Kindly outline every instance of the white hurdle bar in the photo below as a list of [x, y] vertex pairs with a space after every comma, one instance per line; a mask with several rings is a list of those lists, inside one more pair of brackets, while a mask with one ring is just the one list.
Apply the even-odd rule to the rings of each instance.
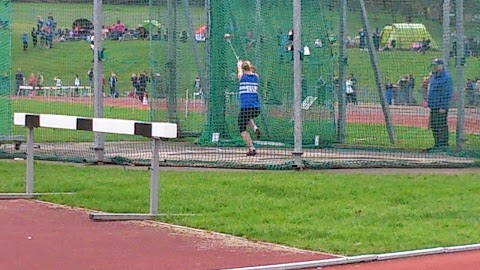
[[14, 125], [23, 126], [27, 127], [27, 151], [26, 174], [26, 193], [14, 194], [0, 194], [0, 198], [12, 199], [15, 198], [32, 198], [40, 193], [34, 193], [34, 177], [33, 164], [34, 156], [33, 152], [34, 146], [34, 129], [39, 127], [89, 131], [107, 133], [134, 135], [139, 135], [153, 139], [150, 187], [150, 210], [149, 214], [123, 214], [101, 213], [91, 213], [90, 218], [94, 220], [137, 220], [150, 219], [158, 215], [159, 193], [159, 160], [160, 138], [177, 138], [177, 125], [170, 123], [146, 122], [127, 120], [100, 118], [89, 118], [74, 116], [43, 114], [14, 113]]

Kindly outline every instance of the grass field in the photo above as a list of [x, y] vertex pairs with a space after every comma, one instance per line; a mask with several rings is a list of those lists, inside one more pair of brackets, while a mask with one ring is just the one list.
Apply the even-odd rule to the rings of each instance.
[[[44, 17], [49, 13], [53, 14], [60, 28], [70, 28], [74, 19], [79, 18], [91, 18], [92, 10], [92, 5], [75, 4], [13, 3], [13, 10], [12, 35], [13, 57], [11, 69], [13, 75], [18, 68], [22, 68], [26, 76], [33, 72], [41, 72], [45, 74], [46, 84], [54, 85], [53, 77], [58, 76], [68, 84], [73, 84], [74, 74], [79, 74], [83, 82], [87, 83], [86, 72], [92, 66], [90, 44], [85, 41], [58, 43], [54, 44], [54, 49], [49, 50], [30, 47], [26, 52], [22, 51], [21, 40], [22, 31], [29, 33], [36, 22], [36, 16], [40, 15]], [[149, 70], [152, 65], [158, 70], [165, 72], [167, 41], [155, 41], [151, 42], [139, 40], [124, 42], [106, 40], [105, 44], [107, 60], [104, 64], [105, 77], [115, 71], [118, 75], [120, 92], [126, 92], [131, 90], [130, 78], [131, 74]], [[430, 65], [432, 58], [444, 55], [441, 51], [432, 51], [424, 55], [407, 51], [379, 52], [379, 60], [385, 82], [396, 82], [402, 75], [413, 74], [417, 82], [417, 89], [420, 89], [421, 78], [431, 71]], [[159, 18], [163, 25], [167, 24], [168, 11], [164, 5], [150, 9], [146, 6], [136, 5], [111, 5], [105, 4], [103, 17], [105, 24], [114, 24], [118, 18], [130, 27], [135, 27], [148, 17]], [[349, 49], [348, 54], [348, 72], [356, 75], [360, 86], [366, 94], [362, 97], [368, 97], [375, 93], [374, 87], [373, 72], [366, 52], [362, 52], [357, 49]], [[185, 89], [192, 88], [194, 79], [197, 74], [194, 61], [192, 45], [188, 43], [177, 43], [178, 94], [183, 97]], [[428, 28], [437, 44], [441, 45], [442, 35], [441, 25], [431, 21], [418, 18], [418, 22], [424, 23]], [[372, 29], [392, 22], [392, 14], [373, 12], [370, 22]], [[472, 78], [480, 76], [480, 61], [476, 58], [467, 58], [466, 78]], [[355, 13], [349, 13], [348, 32], [353, 38], [361, 27], [360, 16]], [[191, 7], [191, 14], [195, 27], [205, 23], [205, 13], [203, 7]], [[336, 32], [338, 17], [336, 13], [325, 12], [324, 22], [332, 27], [332, 31]], [[178, 22], [178, 30], [186, 29], [183, 7], [179, 7]], [[204, 43], [198, 43], [202, 59], [205, 55]], [[334, 44], [334, 56], [337, 49]], [[399, 19], [396, 14], [393, 18]], [[452, 73], [457, 72], [452, 68]]]
[[[473, 243], [480, 242], [478, 227], [480, 220], [480, 187], [477, 173], [464, 173], [456, 175], [430, 175], [417, 171], [413, 174], [348, 174], [313, 172], [227, 171], [182, 171], [166, 170], [161, 172], [160, 213], [193, 213], [202, 215], [190, 217], [170, 217], [161, 219], [167, 222], [231, 234], [257, 240], [273, 242], [308, 249], [349, 255], [364, 254]], [[40, 199], [67, 205], [112, 212], [148, 212], [149, 172], [145, 170], [75, 166], [58, 164], [35, 163], [36, 192], [75, 192], [75, 195], [44, 196]], [[24, 162], [0, 161], [0, 192], [24, 192]]]

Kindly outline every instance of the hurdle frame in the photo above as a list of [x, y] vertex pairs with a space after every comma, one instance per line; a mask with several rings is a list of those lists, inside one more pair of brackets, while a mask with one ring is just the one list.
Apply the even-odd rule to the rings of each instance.
[[33, 167], [34, 159], [34, 127], [25, 125], [27, 128], [26, 156], [26, 164], [25, 189], [25, 193], [0, 193], [0, 200], [29, 199], [35, 198], [36, 196], [45, 195], [70, 195], [75, 193], [67, 192], [61, 192], [39, 193], [34, 193], [34, 171]]
[[160, 173], [159, 169], [160, 165], [159, 156], [161, 138], [177, 138], [177, 125], [170, 123], [146, 122], [128, 120], [101, 118], [88, 118], [75, 116], [44, 114], [14, 113], [14, 125], [23, 126], [27, 127], [26, 160], [26, 193], [6, 193], [0, 194], [0, 199], [30, 199], [40, 195], [65, 194], [74, 194], [72, 193], [34, 193], [34, 128], [42, 127], [47, 128], [68, 129], [131, 135], [140, 135], [146, 137], [151, 138], [153, 143], [152, 150], [151, 172], [150, 181], [150, 205], [148, 214], [136, 213], [117, 213], [91, 212], [89, 216], [91, 220], [98, 221], [131, 220], [150, 220], [157, 216], [164, 216], [168, 214], [159, 214], [159, 185]]

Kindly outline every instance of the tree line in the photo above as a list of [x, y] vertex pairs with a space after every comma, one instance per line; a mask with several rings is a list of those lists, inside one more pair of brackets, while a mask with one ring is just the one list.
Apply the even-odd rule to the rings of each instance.
[[[391, 15], [394, 21], [398, 20], [400, 22], [413, 22], [418, 18], [434, 21], [442, 25], [443, 19], [443, 10], [444, 0], [364, 0], [368, 11], [373, 17], [378, 13], [382, 13]], [[466, 20], [477, 21], [480, 19], [478, 17], [480, 13], [480, 0], [464, 0], [464, 15]], [[334, 11], [338, 10], [341, 0], [321, 0], [329, 11]], [[350, 11], [360, 11], [360, 4], [358, 0], [347, 0], [347, 9]], [[455, 14], [456, 5], [456, 0], [449, 0], [450, 4], [450, 14]], [[451, 23], [456, 22], [452, 18]]]
[[[80, 3], [91, 4], [94, 2], [91, 0], [12, 0], [13, 3], [53, 3], [57, 4], [70, 3]], [[150, 0], [103, 0], [103, 4], [112, 4], [133, 5], [146, 5], [150, 4]], [[189, 0], [190, 5], [195, 6], [200, 6], [205, 4], [205, 0]], [[151, 0], [151, 4], [156, 5], [166, 5], [168, 0]], [[179, 0], [176, 1], [180, 3]]]
[[[364, 0], [367, 7], [372, 13], [383, 12], [394, 16], [403, 17], [399, 20], [407, 22], [413, 21], [415, 18], [422, 17], [442, 23], [443, 13], [443, 6], [444, 0]], [[141, 5], [147, 5], [151, 3], [153, 5], [166, 5], [168, 0], [104, 0], [103, 4]], [[480, 0], [464, 0], [464, 12], [467, 17], [471, 17], [480, 14]], [[17, 2], [28, 3], [82, 3], [91, 4], [93, 0], [12, 0], [13, 3]], [[341, 0], [310, 0], [313, 1], [320, 1], [329, 11], [337, 11]], [[347, 8], [351, 11], [360, 11], [360, 4], [358, 0], [347, 0]], [[205, 0], [189, 0], [190, 5], [195, 6], [201, 6], [205, 5]], [[455, 10], [455, 0], [450, 0], [452, 14]], [[183, 2], [180, 0], [175, 0], [179, 3]]]

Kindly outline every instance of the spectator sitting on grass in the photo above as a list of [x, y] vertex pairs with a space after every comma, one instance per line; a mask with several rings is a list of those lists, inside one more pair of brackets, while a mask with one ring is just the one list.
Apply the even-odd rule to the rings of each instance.
[[421, 44], [420, 53], [421, 51], [424, 55], [426, 51], [429, 50], [431, 45], [430, 46], [431, 41], [432, 40], [428, 39], [423, 38]]
[[393, 39], [388, 41], [386, 46], [382, 49], [385, 51], [391, 51], [395, 49], [396, 45], [396, 41], [397, 40]]
[[126, 30], [124, 25], [119, 19], [115, 25], [114, 24], [113, 30], [110, 36], [111, 36], [112, 39], [117, 40], [122, 40], [124, 34]]

